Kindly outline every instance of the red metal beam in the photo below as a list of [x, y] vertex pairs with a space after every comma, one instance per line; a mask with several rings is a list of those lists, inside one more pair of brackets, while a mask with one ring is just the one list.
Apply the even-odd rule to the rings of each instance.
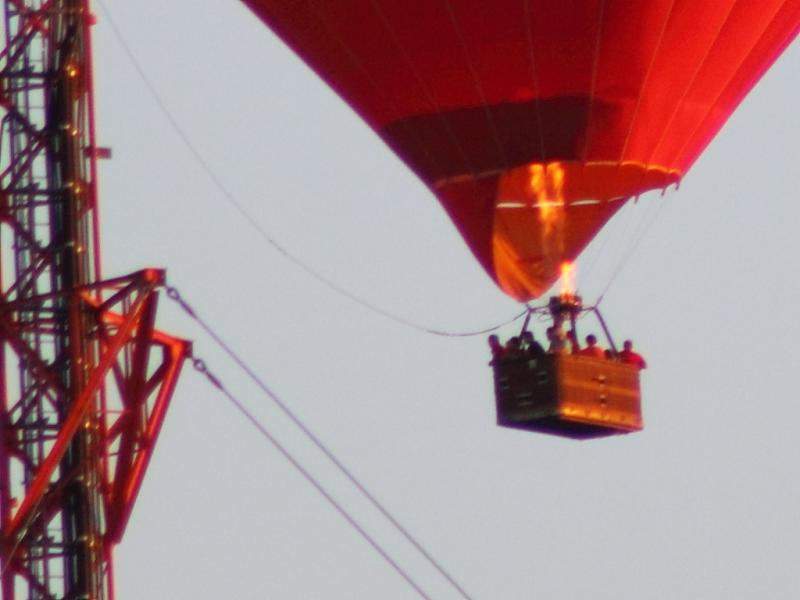
[[141, 311], [149, 294], [142, 294], [136, 301], [130, 314], [126, 316], [102, 356], [76, 401], [71, 406], [67, 417], [60, 429], [56, 442], [39, 468], [18, 510], [3, 530], [3, 538], [7, 541], [16, 540], [22, 526], [26, 522], [34, 508], [41, 500], [42, 496], [49, 484], [55, 470], [65, 453], [82, 421], [90, 402], [98, 391], [105, 377], [124, 345], [130, 341], [131, 335], [139, 321]]
[[90, 29], [92, 21], [88, 0], [0, 0], [3, 11], [0, 57], [0, 201], [0, 323], [0, 575], [2, 600], [70, 599], [113, 600], [113, 545], [121, 539], [190, 344], [155, 330], [157, 290], [164, 282], [164, 271], [152, 269], [108, 280], [101, 279], [96, 191], [97, 187]]

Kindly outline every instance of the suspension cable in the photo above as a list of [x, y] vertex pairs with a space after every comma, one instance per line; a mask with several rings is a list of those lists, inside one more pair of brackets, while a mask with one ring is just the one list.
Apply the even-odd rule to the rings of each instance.
[[300, 418], [277, 395], [211, 327], [181, 296], [175, 287], [169, 286], [165, 289], [169, 298], [176, 302], [187, 315], [198, 324], [229, 357], [265, 394], [294, 424], [303, 434], [346, 478], [378, 511], [429, 563], [465, 600], [474, 600], [456, 580], [432, 555], [365, 486]]
[[390, 564], [411, 587], [423, 598], [431, 600], [428, 596], [405, 569], [394, 560], [388, 553], [321, 484], [270, 432], [242, 403], [224, 386], [219, 378], [209, 371], [204, 361], [198, 358], [192, 358], [194, 368], [200, 373], [233, 404], [236, 408], [279, 452], [323, 497], [369, 544], [386, 562]]
[[607, 284], [595, 302], [595, 307], [599, 305], [619, 275], [624, 269], [651, 228], [659, 218], [663, 209], [667, 202], [662, 198], [655, 212], [649, 220], [643, 220], [639, 225], [634, 233], [632, 241], [627, 248], [609, 279]]
[[227, 187], [208, 162], [194, 145], [191, 139], [170, 110], [150, 79], [128, 43], [103, 0], [96, 0], [120, 46], [162, 114], [170, 126], [201, 169], [221, 194], [225, 201], [239, 213], [271, 248], [323, 286], [368, 310], [396, 323], [433, 335], [445, 337], [465, 337], [481, 335], [494, 331], [517, 320], [524, 315], [525, 311], [501, 323], [475, 331], [454, 332], [435, 329], [413, 321], [389, 311], [360, 297], [321, 273], [296, 256], [269, 234], [247, 210], [241, 202]]

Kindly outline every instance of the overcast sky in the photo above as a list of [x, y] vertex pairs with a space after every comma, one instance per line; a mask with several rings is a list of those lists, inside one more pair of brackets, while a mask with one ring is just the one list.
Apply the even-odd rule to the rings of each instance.
[[[794, 44], [751, 94], [674, 193], [646, 195], [609, 225], [578, 265], [578, 286], [588, 300], [609, 288], [601, 307], [617, 338], [633, 338], [651, 365], [642, 378], [646, 430], [639, 434], [584, 443], [496, 428], [486, 339], [438, 337], [388, 320], [329, 290], [274, 250], [209, 177], [141, 80], [100, 7], [94, 31], [99, 143], [113, 148], [113, 159], [100, 164], [104, 275], [111, 276], [149, 266], [166, 266], [171, 283], [339, 456], [476, 599], [795, 598], [800, 585], [797, 562], [800, 519], [798, 352], [800, 180], [800, 45]], [[218, 180], [262, 229], [296, 256], [353, 294], [420, 325], [458, 332], [499, 324], [520, 310], [482, 271], [432, 195], [347, 108], [237, 1], [102, 0], [163, 104]], [[156, 453], [116, 561], [118, 599], [411, 599], [419, 596], [204, 379], [189, 369], [178, 386]], [[196, 352], [436, 600], [459, 597], [345, 482], [193, 323], [164, 297], [159, 327], [194, 341]]]

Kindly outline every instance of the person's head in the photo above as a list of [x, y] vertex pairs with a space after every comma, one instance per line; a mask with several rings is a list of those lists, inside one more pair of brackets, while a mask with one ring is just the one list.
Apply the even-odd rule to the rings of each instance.
[[596, 345], [597, 343], [597, 339], [595, 335], [594, 334], [590, 334], [586, 336], [586, 342], [588, 346], [592, 347]]
[[623, 346], [624, 350], [628, 351], [632, 351], [633, 347], [633, 342], [630, 340], [625, 340], [623, 344]]
[[553, 339], [555, 331], [555, 328], [551, 326], [547, 328], [546, 333], [547, 338], [551, 340]]
[[493, 334], [488, 337], [488, 342], [491, 348], [494, 349], [500, 348], [501, 345], [498, 336], [494, 334]]
[[508, 344], [507, 343], [508, 348], [513, 349], [519, 348], [520, 344], [520, 338], [515, 336], [509, 339]]
[[527, 343], [530, 343], [534, 341], [534, 337], [532, 332], [526, 330], [526, 331], [522, 333], [522, 340]]

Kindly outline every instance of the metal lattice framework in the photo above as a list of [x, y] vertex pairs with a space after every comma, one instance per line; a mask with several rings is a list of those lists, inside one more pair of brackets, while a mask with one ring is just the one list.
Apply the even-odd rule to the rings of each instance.
[[164, 283], [164, 272], [152, 269], [104, 282], [100, 276], [93, 107], [89, 27], [92, 21], [87, 0], [3, 0], [3, 46], [0, 55], [0, 373], [0, 569], [2, 600], [113, 600], [112, 548], [121, 538], [182, 365], [190, 350], [189, 343], [162, 334], [154, 328], [158, 290]]

